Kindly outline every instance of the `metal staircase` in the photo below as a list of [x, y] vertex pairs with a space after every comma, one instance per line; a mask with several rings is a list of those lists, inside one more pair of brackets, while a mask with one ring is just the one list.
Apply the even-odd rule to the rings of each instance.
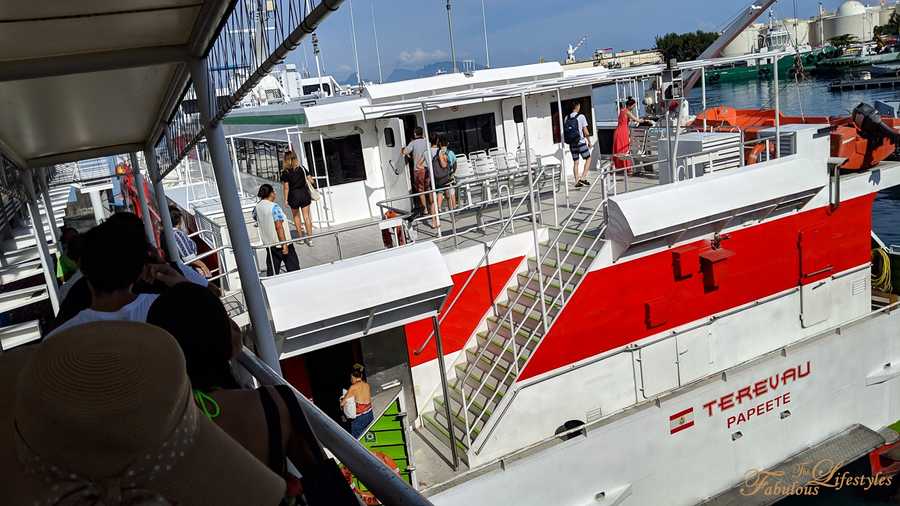
[[[605, 166], [563, 224], [550, 230], [551, 239], [540, 244], [538, 257], [529, 257], [527, 271], [517, 274], [516, 284], [496, 301], [493, 315], [487, 317], [487, 331], [478, 332], [448, 373], [448, 391], [455, 443], [462, 460], [468, 465], [470, 455], [478, 450], [486, 436], [485, 429], [501, 415], [494, 416], [502, 400], [510, 391], [522, 370], [582, 280], [604, 244], [602, 238], [605, 231], [607, 196], [615, 187], [613, 173]], [[430, 433], [449, 449], [450, 437], [448, 430], [446, 398], [439, 392], [433, 396], [429, 410], [422, 415], [423, 423]]]

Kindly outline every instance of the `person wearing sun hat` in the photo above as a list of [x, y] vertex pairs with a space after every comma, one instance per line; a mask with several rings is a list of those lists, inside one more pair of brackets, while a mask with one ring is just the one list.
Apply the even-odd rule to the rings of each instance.
[[194, 403], [183, 356], [176, 341], [163, 330], [140, 322], [92, 322], [62, 331], [58, 337], [28, 349], [0, 354], [0, 473], [0, 502], [5, 505], [180, 505], [278, 505], [285, 493], [285, 482], [200, 413]]

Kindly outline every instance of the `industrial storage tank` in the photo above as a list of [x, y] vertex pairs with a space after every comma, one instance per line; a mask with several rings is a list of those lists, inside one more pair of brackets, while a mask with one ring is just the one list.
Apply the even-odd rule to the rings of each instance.
[[[863, 40], [867, 40], [871, 38], [871, 29], [867, 29], [867, 10], [864, 4], [856, 0], [849, 0], [841, 4], [831, 25], [833, 32], [826, 37], [831, 38], [846, 35], [851, 35]], [[826, 23], [826, 32], [828, 32], [828, 23]]]
[[761, 30], [766, 25], [758, 24], [753, 24], [740, 33], [733, 41], [722, 50], [722, 56], [727, 57], [738, 56], [753, 52], [758, 48], [758, 40]]

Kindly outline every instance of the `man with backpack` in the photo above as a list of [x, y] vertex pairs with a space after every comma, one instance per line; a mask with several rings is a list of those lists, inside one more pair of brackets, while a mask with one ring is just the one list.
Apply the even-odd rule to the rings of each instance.
[[[580, 113], [581, 106], [580, 102], [575, 102], [570, 113], [566, 119], [563, 126], [564, 141], [569, 145], [574, 164], [575, 188], [579, 188], [590, 185], [586, 178], [590, 164], [592, 143], [587, 120], [584, 115]], [[583, 170], [579, 172], [579, 164], [580, 159], [584, 160]]]

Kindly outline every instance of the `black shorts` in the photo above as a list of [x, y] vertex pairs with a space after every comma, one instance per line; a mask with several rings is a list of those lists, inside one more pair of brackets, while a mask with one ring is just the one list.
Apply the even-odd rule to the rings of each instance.
[[308, 190], [304, 188], [293, 190], [288, 193], [287, 202], [288, 206], [292, 209], [299, 209], [307, 207], [311, 204], [312, 199]]

